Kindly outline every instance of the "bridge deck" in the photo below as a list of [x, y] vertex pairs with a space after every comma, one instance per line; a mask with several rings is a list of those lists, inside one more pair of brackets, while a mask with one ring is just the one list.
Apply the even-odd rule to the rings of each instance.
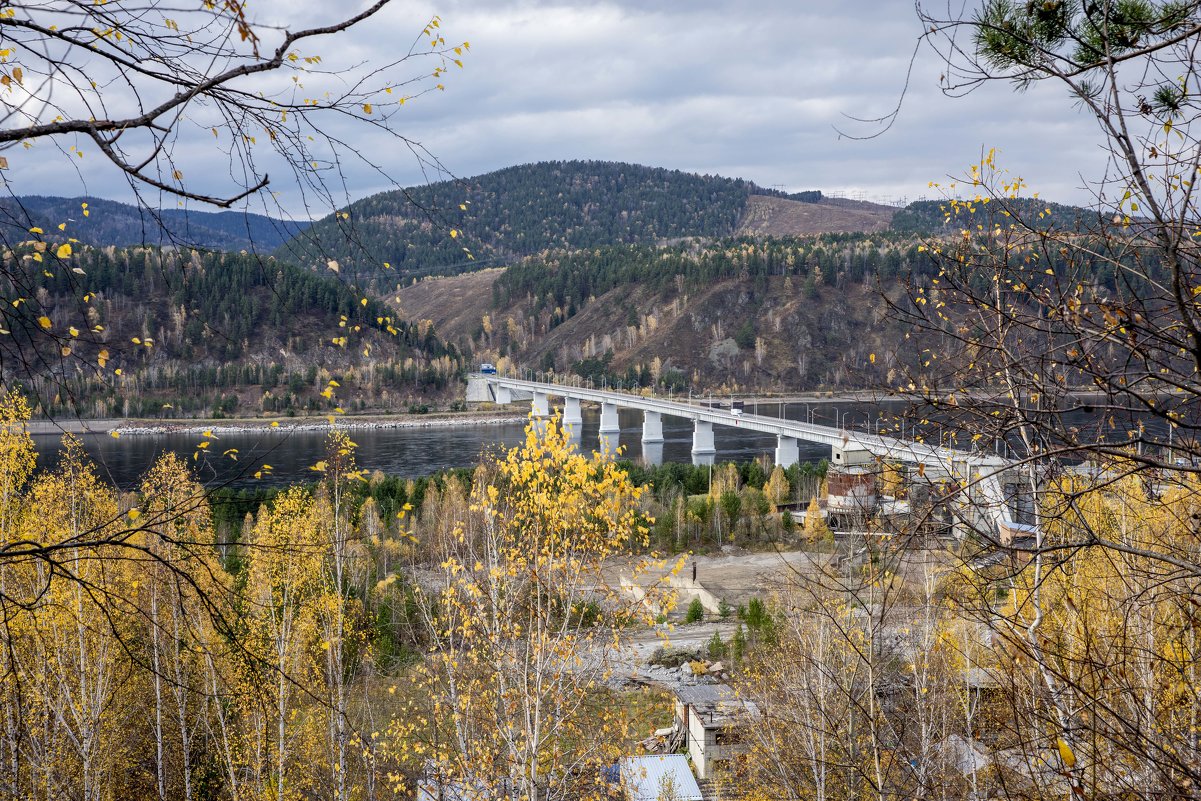
[[575, 398], [585, 401], [660, 413], [671, 416], [777, 435], [845, 449], [863, 449], [880, 458], [897, 460], [950, 470], [959, 465], [998, 469], [1004, 468], [1010, 462], [994, 455], [937, 446], [915, 441], [851, 431], [839, 428], [752, 414], [737, 415], [726, 409], [717, 409], [698, 404], [612, 391], [477, 374], [471, 378], [518, 391]]
[[923, 465], [926, 469], [957, 477], [971, 486], [977, 503], [986, 509], [986, 515], [1002, 534], [1030, 528], [1017, 523], [1006, 499], [1000, 475], [1015, 465], [1011, 461], [991, 454], [932, 445], [917, 441], [851, 431], [834, 427], [751, 414], [733, 414], [730, 410], [713, 408], [699, 404], [608, 390], [516, 379], [492, 374], [472, 374], [469, 379], [514, 391], [548, 396], [565, 397], [623, 408], [638, 409], [686, 419], [771, 434], [848, 450], [864, 450], [881, 459]]

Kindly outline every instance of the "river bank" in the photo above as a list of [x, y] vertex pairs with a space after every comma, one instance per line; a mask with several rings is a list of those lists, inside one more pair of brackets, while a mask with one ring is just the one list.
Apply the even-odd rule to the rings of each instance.
[[118, 436], [158, 436], [168, 434], [237, 433], [278, 433], [323, 432], [335, 427], [342, 430], [378, 430], [404, 428], [454, 428], [525, 423], [529, 416], [514, 413], [510, 408], [497, 410], [450, 413], [346, 416], [342, 415], [332, 417], [260, 418], [171, 420], [139, 419], [94, 419], [33, 420], [27, 424], [27, 430], [34, 435], [89, 434], [106, 434]]

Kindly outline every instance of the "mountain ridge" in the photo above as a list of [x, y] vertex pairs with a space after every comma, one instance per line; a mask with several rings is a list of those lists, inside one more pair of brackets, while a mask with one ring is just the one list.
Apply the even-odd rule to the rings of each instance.
[[276, 252], [280, 257], [312, 267], [336, 261], [341, 269], [379, 287], [397, 276], [412, 278], [437, 272], [453, 273], [558, 249], [577, 250], [615, 244], [644, 244], [693, 238], [718, 238], [738, 233], [750, 196], [771, 196], [775, 202], [815, 207], [823, 201], [817, 190], [790, 196], [758, 186], [751, 181], [620, 162], [573, 160], [538, 162], [512, 166], [462, 180], [444, 181], [400, 191], [383, 192], [360, 200], [318, 222]]
[[29, 238], [32, 228], [42, 229], [44, 238], [56, 241], [74, 238], [88, 245], [126, 247], [145, 245], [172, 246], [228, 251], [243, 250], [269, 252], [305, 229], [309, 223], [290, 221], [244, 211], [209, 211], [189, 209], [152, 209], [123, 202], [85, 196], [71, 197], [28, 195], [0, 199], [0, 236], [11, 245]]

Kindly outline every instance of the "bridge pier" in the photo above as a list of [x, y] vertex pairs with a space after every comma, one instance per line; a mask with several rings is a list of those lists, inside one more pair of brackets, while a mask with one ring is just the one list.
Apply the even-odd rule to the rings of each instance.
[[664, 441], [663, 432], [662, 417], [661, 412], [646, 410], [644, 412], [644, 421], [642, 439], [643, 443], [658, 443]]
[[714, 444], [713, 427], [711, 422], [699, 420], [694, 420], [694, 428], [692, 452], [693, 456], [715, 454], [716, 450]]
[[603, 434], [615, 434], [620, 432], [620, 425], [618, 417], [617, 405], [610, 403], [602, 403], [599, 432]]
[[602, 453], [609, 454], [616, 454], [620, 446], [620, 426], [616, 404], [602, 402], [600, 419], [599, 438], [599, 448]]
[[495, 402], [500, 405], [507, 405], [512, 403], [512, 390], [508, 387], [496, 385], [495, 388]]
[[549, 397], [547, 393], [536, 391], [532, 393], [531, 413], [534, 417], [541, 418], [545, 418], [549, 416]]
[[799, 462], [799, 453], [798, 438], [786, 436], [781, 434], [778, 438], [777, 446], [775, 456], [775, 461], [776, 465], [785, 468], [789, 467]]
[[582, 430], [582, 422], [581, 403], [580, 399], [567, 396], [564, 400], [562, 423], [563, 428], [577, 433]]

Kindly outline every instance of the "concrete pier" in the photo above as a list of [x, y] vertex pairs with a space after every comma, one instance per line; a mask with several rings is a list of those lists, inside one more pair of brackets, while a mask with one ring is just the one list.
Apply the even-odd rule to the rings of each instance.
[[549, 403], [549, 397], [547, 393], [535, 391], [532, 396], [531, 412], [535, 417], [542, 418], [549, 417], [550, 412]]
[[513, 402], [511, 389], [506, 386], [497, 385], [495, 388], [495, 403], [502, 405], [506, 405]]
[[786, 468], [798, 463], [799, 461], [799, 451], [798, 438], [786, 436], [781, 433], [778, 437], [775, 458], [776, 465]]
[[716, 452], [714, 441], [713, 426], [711, 422], [698, 419], [694, 421], [694, 430], [692, 452], [693, 456], [713, 454]]
[[644, 421], [642, 439], [643, 443], [658, 443], [664, 441], [662, 418], [661, 412], [646, 410], [644, 412]]
[[582, 430], [582, 423], [581, 402], [579, 398], [567, 396], [564, 400], [562, 423], [563, 429], [569, 429], [577, 434]]
[[620, 425], [618, 417], [618, 407], [612, 403], [602, 403], [600, 419], [600, 426], [599, 431], [603, 434], [615, 434], [620, 432]]

